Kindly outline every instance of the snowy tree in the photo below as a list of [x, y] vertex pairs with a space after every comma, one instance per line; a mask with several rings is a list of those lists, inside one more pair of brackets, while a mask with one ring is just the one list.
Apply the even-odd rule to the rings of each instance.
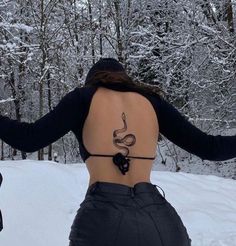
[[[0, 106], [1, 113], [18, 120], [32, 122], [51, 110], [60, 100], [67, 93], [74, 87], [83, 85], [85, 77], [90, 67], [101, 57], [115, 57], [122, 62], [130, 75], [136, 80], [157, 86], [167, 93], [166, 99], [171, 103], [193, 123], [202, 130], [210, 134], [232, 134], [236, 127], [235, 114], [236, 110], [235, 57], [235, 2], [231, 0], [179, 0], [80, 0], [25, 0], [0, 1], [0, 94], [2, 102]], [[58, 153], [58, 158], [65, 162], [80, 160], [77, 141], [70, 132], [57, 142], [38, 152], [38, 159], [43, 160], [46, 154], [48, 159], [52, 160], [54, 152]], [[191, 166], [192, 156], [164, 140], [166, 152], [159, 155], [169, 155], [175, 164], [175, 170], [179, 170], [179, 164], [183, 157], [188, 159]], [[2, 143], [1, 148], [1, 159], [7, 151], [9, 158], [16, 157], [17, 151]], [[27, 158], [26, 153], [21, 153], [21, 158]], [[221, 164], [216, 163], [216, 168]]]

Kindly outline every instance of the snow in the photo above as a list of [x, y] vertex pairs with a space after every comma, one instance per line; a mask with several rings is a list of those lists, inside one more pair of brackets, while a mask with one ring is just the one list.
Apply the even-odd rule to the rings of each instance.
[[4, 99], [0, 100], [0, 103], [3, 103], [12, 101], [16, 100], [13, 98], [7, 98], [9, 99]]
[[211, 27], [204, 24], [199, 24], [200, 27], [206, 31], [208, 31], [216, 34], [220, 32], [218, 31], [213, 28], [211, 28]]
[[[70, 228], [77, 210], [80, 204], [83, 200], [88, 186], [89, 175], [84, 163], [72, 164], [60, 164], [50, 161], [18, 160], [20, 161], [2, 161], [0, 164], [0, 171], [3, 176], [3, 182], [0, 191], [0, 207], [2, 211], [4, 222], [4, 228], [0, 235], [0, 246], [10, 246], [14, 245], [21, 246], [56, 246], [64, 246], [69, 244], [68, 235], [69, 237]], [[199, 175], [180, 172], [176, 173], [167, 171], [153, 171], [151, 173], [151, 182], [158, 185], [164, 190], [166, 198], [176, 209], [184, 223], [192, 240], [192, 246], [232, 246], [236, 245], [236, 181], [211, 175]]]
[[1, 22], [0, 25], [0, 27], [7, 28], [15, 28], [20, 29], [28, 33], [30, 33], [34, 28], [30, 26], [26, 25], [22, 23], [19, 23], [11, 24], [7, 22]]

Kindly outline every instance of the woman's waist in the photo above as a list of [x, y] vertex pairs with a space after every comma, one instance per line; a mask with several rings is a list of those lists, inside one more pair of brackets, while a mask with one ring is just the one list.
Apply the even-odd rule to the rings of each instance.
[[157, 185], [150, 182], [146, 182], [144, 181], [136, 183], [133, 187], [118, 183], [107, 182], [103, 181], [97, 181], [89, 186], [86, 193], [85, 198], [82, 204], [91, 203], [95, 203], [100, 202], [107, 203], [120, 204], [130, 206], [132, 206], [137, 203], [140, 207], [152, 204], [162, 204], [166, 202], [164, 192], [163, 190], [163, 195], [158, 191]]
[[117, 178], [115, 175], [107, 177], [104, 174], [105, 177], [100, 178], [96, 177], [91, 177], [90, 175], [89, 185], [88, 183], [88, 188], [97, 182], [109, 183], [116, 184], [130, 188], [134, 188], [136, 185], [137, 184], [142, 182], [147, 183], [151, 183], [150, 179], [150, 175], [145, 175], [142, 177], [134, 177], [130, 174], [126, 174], [126, 177], [121, 177], [120, 173], [119, 175], [118, 173]]

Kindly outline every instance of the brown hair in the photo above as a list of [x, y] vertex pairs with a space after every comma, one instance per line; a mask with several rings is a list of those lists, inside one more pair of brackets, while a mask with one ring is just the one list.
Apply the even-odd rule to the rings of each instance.
[[166, 93], [161, 89], [157, 86], [146, 83], [135, 81], [124, 71], [97, 71], [92, 77], [85, 82], [84, 86], [89, 87], [104, 84], [102, 85], [109, 84], [115, 84], [120, 83], [124, 85], [127, 89], [131, 89], [152, 95], [157, 95], [163, 97], [165, 97]]
[[[96, 71], [93, 76], [85, 81], [84, 87], [88, 87], [100, 85], [113, 84], [121, 83], [122, 84], [128, 89], [134, 90], [142, 93], [156, 96], [157, 95], [164, 98], [167, 94], [161, 89], [157, 86], [152, 85], [140, 82], [133, 81], [131, 77], [124, 71], [115, 71], [117, 72], [111, 71]], [[158, 142], [162, 140], [162, 136], [159, 132], [158, 138]]]

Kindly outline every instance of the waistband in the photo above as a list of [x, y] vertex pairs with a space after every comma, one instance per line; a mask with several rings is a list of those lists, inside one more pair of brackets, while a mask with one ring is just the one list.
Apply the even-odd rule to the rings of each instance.
[[109, 182], [101, 181], [97, 181], [89, 186], [86, 193], [86, 196], [98, 190], [99, 191], [103, 192], [119, 194], [127, 196], [134, 196], [135, 194], [142, 193], [146, 193], [157, 192], [160, 194], [161, 194], [157, 188], [156, 186], [157, 186], [161, 189], [163, 194], [162, 196], [165, 198], [165, 194], [162, 188], [159, 186], [155, 184], [153, 184], [149, 182], [140, 182], [136, 183], [133, 187], [122, 184]]

